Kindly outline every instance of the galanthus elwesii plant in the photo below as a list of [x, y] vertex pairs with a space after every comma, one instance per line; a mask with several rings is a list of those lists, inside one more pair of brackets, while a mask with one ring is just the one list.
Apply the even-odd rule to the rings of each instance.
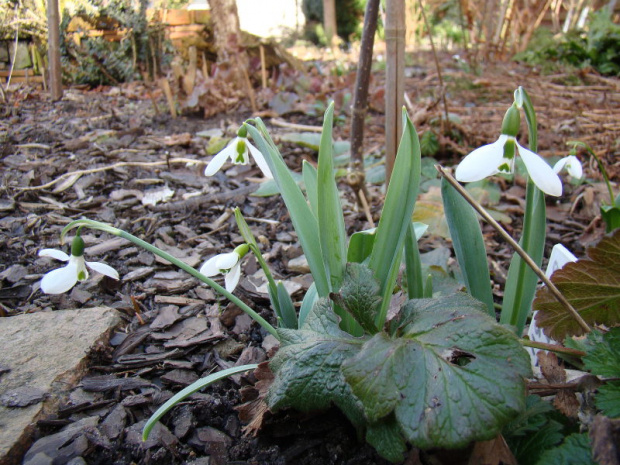
[[[527, 172], [526, 205], [520, 244], [525, 253], [530, 257], [534, 266], [540, 268], [543, 256], [546, 233], [546, 216], [545, 193], [554, 196], [562, 195], [562, 183], [556, 172], [565, 167], [572, 176], [582, 175], [581, 165], [577, 157], [568, 157], [561, 160], [552, 168], [544, 159], [537, 155], [537, 119], [532, 103], [526, 91], [520, 87], [514, 92], [514, 102], [506, 112], [502, 125], [500, 138], [495, 143], [476, 149], [456, 167], [455, 178], [466, 183], [499, 173], [510, 173], [514, 172], [516, 151], [521, 156]], [[458, 199], [453, 202], [446, 202], [451, 197], [450, 189], [447, 185], [442, 188], [446, 213], [458, 260], [464, 273], [464, 279], [473, 296], [489, 303], [489, 276], [484, 245], [479, 226], [472, 209]], [[515, 253], [510, 263], [499, 322], [511, 326], [519, 337], [523, 334], [525, 324], [531, 313], [531, 308], [539, 277], [520, 255]], [[528, 130], [530, 149], [526, 149], [517, 143], [515, 138], [520, 128], [520, 115], [523, 109]], [[469, 216], [470, 227], [463, 229], [464, 216]]]
[[[275, 326], [206, 275], [125, 231], [91, 220], [77, 220], [65, 226], [62, 236], [75, 227], [89, 227], [123, 237], [167, 260], [201, 280], [245, 311], [280, 342], [279, 350], [269, 365], [275, 377], [264, 400], [272, 411], [289, 408], [305, 411], [321, 409], [334, 405], [341, 409], [358, 431], [383, 456], [392, 461], [401, 461], [409, 444], [422, 449], [463, 447], [473, 441], [492, 439], [526, 407], [524, 378], [531, 374], [529, 356], [512, 330], [498, 324], [487, 304], [463, 292], [435, 297], [428, 287], [421, 285], [422, 273], [417, 241], [424, 228], [411, 222], [421, 176], [421, 155], [416, 130], [403, 110], [404, 129], [378, 227], [371, 231], [358, 231], [348, 238], [334, 169], [332, 130], [334, 104], [326, 110], [317, 167], [303, 163], [304, 192], [298, 185], [260, 118], [245, 122], [239, 134], [247, 132], [261, 152], [281, 194], [314, 279], [297, 311], [283, 284], [275, 282], [251, 232], [239, 210], [235, 210], [236, 221], [247, 246], [266, 273]], [[214, 373], [185, 388], [160, 407], [146, 423], [143, 434], [146, 439], [155, 423], [181, 400], [218, 379], [256, 368], [254, 363]], [[235, 252], [238, 257], [218, 257], [201, 271], [229, 271], [236, 266], [246, 249]], [[400, 306], [394, 297], [395, 289], [406, 289], [408, 300]], [[399, 283], [401, 263], [405, 262], [404, 281]]]

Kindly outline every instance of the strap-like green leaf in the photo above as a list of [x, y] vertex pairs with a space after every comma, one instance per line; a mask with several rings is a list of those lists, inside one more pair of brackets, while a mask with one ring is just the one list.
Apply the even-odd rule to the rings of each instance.
[[405, 260], [406, 278], [408, 297], [409, 299], [422, 298], [424, 297], [424, 277], [422, 273], [422, 265], [417, 241], [418, 239], [412, 222], [408, 229], [405, 244]]
[[301, 190], [293, 178], [281, 155], [270, 137], [264, 124], [259, 118], [255, 118], [256, 127], [246, 123], [245, 126], [263, 155], [271, 171], [291, 217], [294, 228], [298, 235], [299, 241], [306, 257], [320, 297], [329, 295], [330, 288], [321, 250], [317, 220], [307, 203]]
[[294, 329], [296, 329], [298, 324], [297, 317], [294, 305], [290, 296], [283, 283], [279, 281], [277, 284], [277, 290], [278, 302], [281, 315], [283, 322], [284, 327]]
[[421, 159], [419, 142], [417, 134], [405, 110], [403, 108], [404, 129], [396, 158], [392, 176], [387, 191], [385, 203], [377, 230], [375, 242], [370, 258], [369, 266], [373, 271], [381, 287], [382, 301], [381, 309], [377, 319], [377, 327], [382, 328], [385, 320], [399, 266], [407, 230], [411, 222], [411, 218], [419, 186], [421, 171]]
[[[500, 319], [500, 323], [514, 326], [516, 333], [519, 337], [523, 332], [526, 321], [530, 313], [538, 281], [538, 277], [516, 252], [509, 267]], [[523, 230], [520, 245], [539, 267], [543, 258], [546, 230], [546, 210], [544, 194], [529, 180], [526, 192], [526, 205]]]
[[258, 364], [249, 364], [223, 370], [219, 372], [211, 374], [193, 383], [182, 390], [172, 397], [157, 410], [148, 420], [143, 429], [143, 440], [146, 441], [150, 433], [156, 422], [172, 408], [187, 397], [211, 384], [220, 380], [236, 374], [256, 369]]
[[456, 256], [462, 272], [468, 292], [474, 297], [486, 304], [487, 310], [490, 315], [495, 317], [494, 305], [485, 245], [477, 215], [473, 208], [449, 183], [446, 179], [442, 177], [441, 186], [442, 198], [445, 212]]
[[307, 198], [311, 209], [317, 219], [318, 219], [318, 209], [317, 176], [317, 172], [316, 168], [305, 160], [304, 160], [302, 164], [302, 174]]
[[332, 101], [325, 112], [318, 162], [317, 181], [318, 201], [317, 205], [320, 243], [332, 290], [338, 290], [343, 277], [346, 260], [346, 248], [345, 244], [346, 236], [343, 213], [338, 190], [334, 177], [332, 143], [332, 129], [334, 105]]

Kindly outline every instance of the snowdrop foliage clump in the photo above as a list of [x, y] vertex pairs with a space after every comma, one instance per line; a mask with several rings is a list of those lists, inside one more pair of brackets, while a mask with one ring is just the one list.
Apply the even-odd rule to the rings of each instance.
[[73, 239], [70, 256], [61, 250], [53, 249], [43, 249], [39, 251], [38, 255], [42, 257], [50, 257], [62, 261], [68, 262], [66, 266], [47, 273], [43, 278], [41, 282], [41, 289], [44, 293], [51, 294], [60, 294], [68, 291], [75, 286], [76, 282], [87, 280], [89, 276], [88, 267], [97, 272], [117, 280], [119, 279], [119, 274], [115, 269], [108, 265], [103, 263], [86, 261], [83, 254], [84, 248], [84, 242], [78, 233]]

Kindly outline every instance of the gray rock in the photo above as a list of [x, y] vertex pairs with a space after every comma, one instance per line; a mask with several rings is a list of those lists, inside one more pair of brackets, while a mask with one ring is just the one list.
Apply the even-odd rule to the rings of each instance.
[[23, 465], [37, 465], [66, 463], [73, 459], [82, 455], [88, 448], [89, 442], [86, 436], [87, 429], [92, 428], [97, 425], [98, 421], [97, 417], [87, 417], [87, 418], [68, 425], [59, 432], [42, 438], [35, 442], [24, 456]]
[[303, 274], [311, 272], [305, 255], [300, 256], [292, 259], [288, 261], [287, 267], [289, 271]]
[[[90, 349], [98, 343], [106, 341], [112, 328], [121, 322], [116, 310], [104, 307], [95, 308], [27, 314], [6, 318], [0, 318], [0, 365], [11, 370], [3, 375], [0, 385], [0, 397], [22, 390], [32, 392], [37, 391], [47, 394], [47, 398], [40, 402], [21, 408], [15, 408], [0, 406], [0, 423], [2, 431], [0, 435], [0, 465], [10, 465], [20, 463], [22, 457], [32, 440], [32, 432], [36, 421], [57, 409], [59, 399], [78, 383], [88, 365], [84, 362]], [[31, 456], [33, 461], [36, 453]]]

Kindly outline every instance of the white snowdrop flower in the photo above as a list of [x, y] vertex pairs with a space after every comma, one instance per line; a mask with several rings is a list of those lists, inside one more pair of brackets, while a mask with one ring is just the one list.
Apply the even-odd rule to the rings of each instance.
[[77, 282], [86, 280], [89, 276], [88, 268], [117, 280], [119, 279], [119, 274], [115, 269], [108, 265], [98, 262], [86, 262], [83, 255], [84, 245], [82, 238], [78, 235], [73, 240], [71, 250], [71, 257], [61, 250], [51, 249], [43, 249], [38, 252], [38, 256], [55, 258], [55, 259], [68, 262], [66, 266], [52, 271], [45, 274], [41, 281], [41, 290], [47, 294], [60, 294], [69, 291]]
[[248, 244], [242, 244], [236, 248], [233, 252], [216, 255], [205, 262], [199, 271], [204, 275], [208, 277], [212, 277], [218, 274], [224, 274], [225, 280], [225, 287], [227, 291], [232, 293], [238, 284], [241, 276], [241, 269], [240, 265], [241, 259], [246, 255], [249, 250]]
[[555, 171], [549, 166], [545, 160], [535, 153], [521, 146], [516, 140], [516, 135], [519, 129], [520, 120], [519, 109], [513, 104], [506, 113], [502, 127], [502, 133], [496, 142], [485, 145], [471, 152], [458, 166], [455, 173], [456, 179], [462, 182], [473, 182], [501, 172], [514, 173], [515, 156], [517, 152], [523, 161], [529, 176], [537, 187], [548, 195], [557, 196], [562, 195], [562, 183]]
[[561, 159], [555, 164], [553, 168], [556, 173], [562, 172], [562, 169], [566, 169], [566, 170], [570, 176], [576, 179], [581, 179], [583, 176], [583, 170], [582, 165], [578, 158], [574, 155], [570, 155]]
[[259, 168], [263, 173], [266, 178], [274, 178], [262, 153], [253, 145], [247, 140], [247, 130], [242, 126], [238, 132], [238, 136], [233, 139], [230, 143], [209, 162], [204, 172], [205, 176], [211, 176], [221, 169], [228, 157], [233, 164], [240, 164], [244, 165], [248, 164], [251, 155]]

